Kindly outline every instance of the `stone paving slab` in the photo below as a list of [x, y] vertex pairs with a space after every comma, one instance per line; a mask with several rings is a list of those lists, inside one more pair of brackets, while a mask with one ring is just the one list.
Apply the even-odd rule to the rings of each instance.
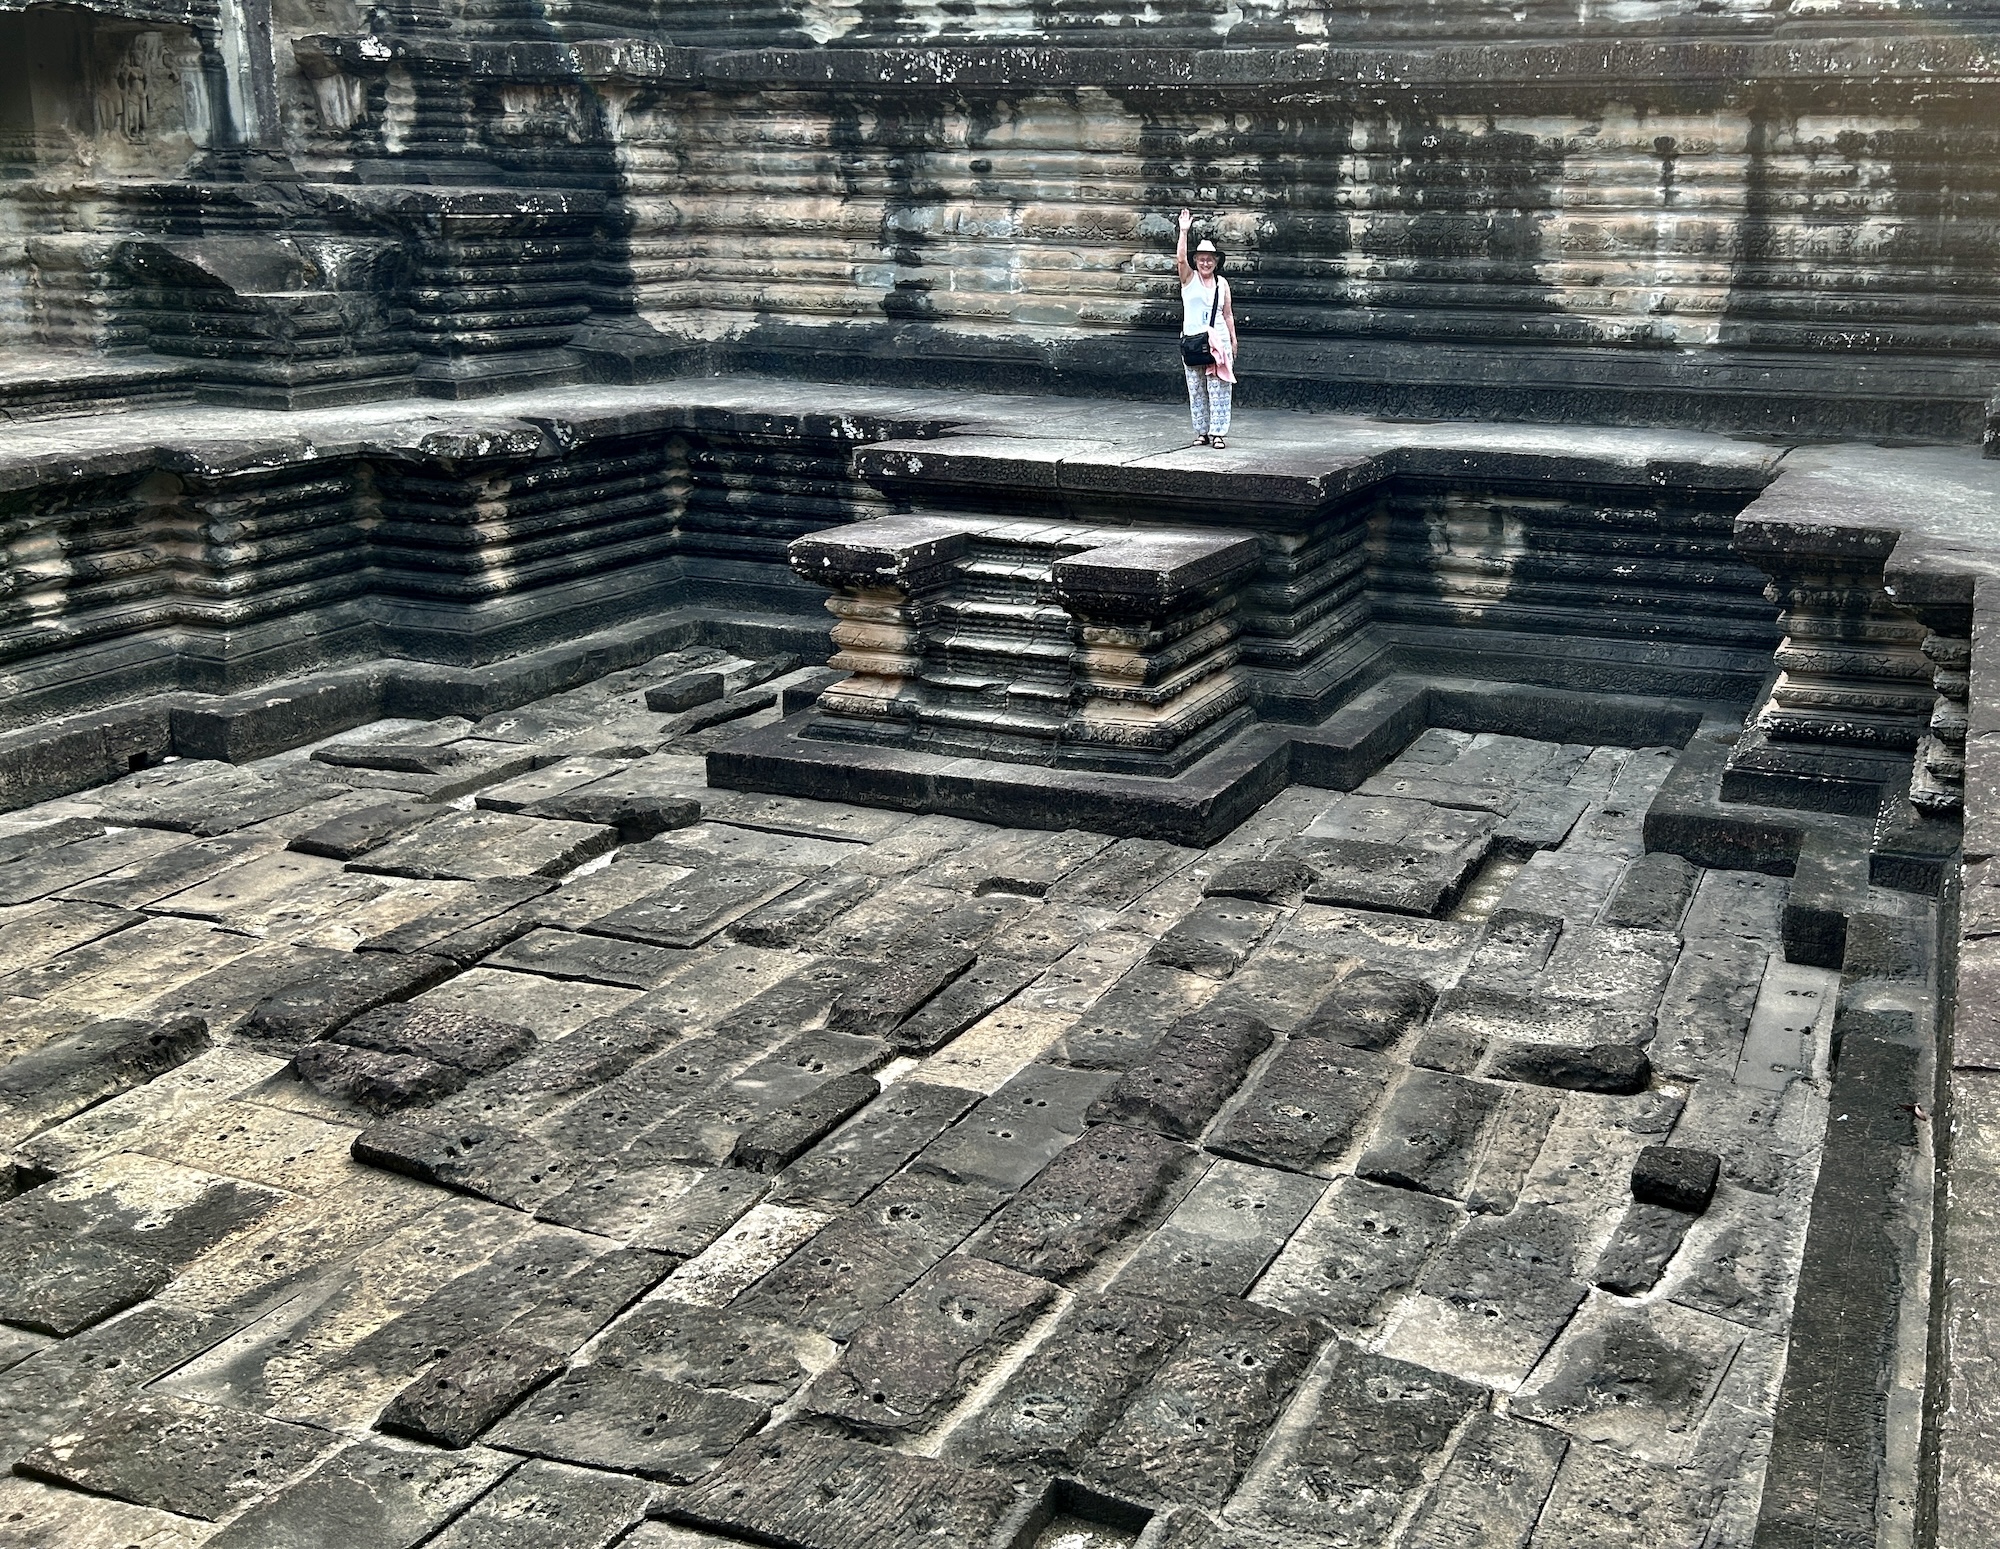
[[18, 817], [0, 852], [0, 1463], [0, 1507], [47, 1543], [404, 1544], [934, 1549], [992, 1542], [1187, 1549], [1749, 1548], [1833, 1108], [1835, 1014], [1855, 1073], [1885, 1039], [1922, 1040], [1936, 965], [1929, 903], [1871, 897], [1844, 972], [1785, 961], [1786, 880], [1644, 854], [1644, 806], [1669, 764], [1654, 753], [1430, 729], [1352, 793], [1291, 787], [1210, 850], [713, 790], [703, 780], [701, 712], [759, 692], [756, 662], [712, 654], [721, 696], [669, 713], [642, 704], [691, 669], [676, 657], [484, 722], [388, 723], [329, 761], [169, 765]]

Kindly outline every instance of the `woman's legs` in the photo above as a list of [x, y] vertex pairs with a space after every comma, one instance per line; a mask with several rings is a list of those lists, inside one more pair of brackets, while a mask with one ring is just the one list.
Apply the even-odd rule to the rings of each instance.
[[1184, 365], [1184, 369], [1189, 397], [1193, 434], [1205, 441], [1210, 434], [1208, 394], [1205, 384], [1209, 379], [1207, 371]]
[[1230, 428], [1232, 384], [1212, 373], [1205, 373], [1208, 435], [1218, 440], [1227, 434]]

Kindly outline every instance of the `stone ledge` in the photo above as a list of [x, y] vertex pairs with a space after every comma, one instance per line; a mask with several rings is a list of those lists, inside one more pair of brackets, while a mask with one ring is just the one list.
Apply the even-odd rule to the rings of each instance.
[[1395, 676], [1376, 683], [1316, 727], [1256, 724], [1174, 777], [1144, 778], [932, 754], [817, 739], [809, 734], [814, 711], [753, 732], [708, 755], [708, 779], [716, 787], [831, 800], [1032, 828], [1078, 829], [1204, 845], [1228, 832], [1289, 783], [1352, 790], [1428, 727], [1641, 746], [1692, 735], [1707, 708], [1699, 703], [1574, 693], [1508, 684]]

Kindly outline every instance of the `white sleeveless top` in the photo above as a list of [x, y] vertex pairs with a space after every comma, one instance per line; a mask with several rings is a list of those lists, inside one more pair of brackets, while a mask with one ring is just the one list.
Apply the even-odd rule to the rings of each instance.
[[[1204, 284], [1198, 274], [1182, 288], [1183, 312], [1183, 335], [1209, 332], [1211, 307], [1216, 304], [1216, 286], [1220, 286], [1222, 299], [1227, 303], [1227, 281], [1218, 276], [1213, 286]], [[1223, 306], [1215, 306], [1215, 327], [1227, 333]]]

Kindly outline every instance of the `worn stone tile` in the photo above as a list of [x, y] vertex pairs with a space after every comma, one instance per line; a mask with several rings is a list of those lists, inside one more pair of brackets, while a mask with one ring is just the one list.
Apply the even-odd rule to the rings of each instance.
[[1707, 1542], [1717, 1481], [1704, 1480], [1630, 1458], [1614, 1448], [1572, 1445], [1567, 1449], [1530, 1543], [1530, 1549], [1632, 1549], [1632, 1545], [1700, 1545]]
[[1421, 1492], [1460, 1425], [1488, 1399], [1484, 1388], [1408, 1363], [1335, 1342], [1316, 1392], [1300, 1406], [1311, 1405], [1275, 1444], [1273, 1456], [1231, 1509], [1233, 1515], [1279, 1528], [1354, 1543], [1383, 1542], [1408, 1503]]
[[251, 1507], [207, 1542], [222, 1549], [307, 1549], [335, 1538], [348, 1544], [411, 1545], [434, 1531], [498, 1481], [513, 1461], [483, 1448], [444, 1454], [420, 1446], [368, 1440], [353, 1442], [306, 1476]]
[[1477, 1414], [1466, 1429], [1402, 1541], [1412, 1549], [1523, 1549], [1546, 1502], [1567, 1446], [1562, 1436], [1538, 1426], [1488, 1414]]
[[767, 1200], [755, 1206], [700, 1253], [677, 1267], [660, 1286], [660, 1296], [699, 1306], [723, 1306], [781, 1264], [834, 1217], [829, 1211], [773, 1203]]
[[1207, 898], [1191, 913], [1159, 937], [1150, 950], [1147, 960], [1165, 967], [1182, 969], [1213, 979], [1225, 979], [1235, 972], [1284, 916], [1285, 911], [1276, 906], [1232, 898]]
[[785, 1167], [776, 1178], [769, 1198], [775, 1203], [838, 1210], [850, 1206], [900, 1168], [976, 1103], [976, 1094], [963, 1088], [907, 1079], [888, 1087], [851, 1120]]
[[163, 1021], [114, 1019], [94, 1022], [19, 1055], [0, 1068], [0, 1145], [14, 1145], [103, 1101], [139, 1087], [150, 1078], [182, 1066], [211, 1047], [205, 1023], [197, 1017], [178, 1017]]
[[1250, 1067], [1272, 1042], [1272, 1029], [1249, 1013], [1209, 1008], [1188, 1014], [1174, 1024], [1148, 1061], [1125, 1070], [1089, 1109], [1089, 1119], [1150, 1128], [1178, 1138], [1193, 1139], [1203, 1131], [1242, 1082]]
[[502, 1333], [461, 1346], [429, 1369], [391, 1401], [376, 1422], [377, 1429], [454, 1449], [464, 1448], [535, 1389], [565, 1370], [564, 1356], [543, 1346]]
[[730, 1392], [751, 1401], [777, 1404], [792, 1396], [834, 1357], [834, 1346], [823, 1336], [737, 1311], [654, 1298], [617, 1321], [592, 1348], [592, 1356], [635, 1367], [698, 1389]]
[[1060, 1039], [1078, 1020], [1074, 1013], [1034, 1011], [1017, 1000], [989, 1014], [943, 1048], [922, 1061], [915, 1072], [921, 1079], [990, 1094], [1044, 1056], [1054, 1057]]
[[417, 878], [450, 878], [469, 880], [557, 877], [618, 844], [615, 828], [489, 812], [446, 812], [425, 825], [348, 863], [353, 869]]
[[1222, 1506], [1249, 1465], [1324, 1335], [1315, 1323], [1249, 1303], [1221, 1301], [1205, 1311], [1178, 1349], [1140, 1390], [1093, 1451], [1085, 1470], [1119, 1495], [1144, 1501], [1178, 1501], [1211, 1508]]
[[91, 1414], [126, 1403], [145, 1385], [232, 1333], [234, 1321], [210, 1311], [194, 1312], [156, 1304], [142, 1306], [76, 1336], [51, 1343], [0, 1374], [0, 1453], [12, 1460], [54, 1436], [78, 1430]]
[[1462, 1198], [1470, 1185], [1485, 1135], [1504, 1093], [1502, 1086], [1417, 1068], [1406, 1073], [1388, 1096], [1355, 1172], [1362, 1177], [1452, 1198]]
[[1206, 1146], [1216, 1154], [1255, 1164], [1304, 1172], [1315, 1170], [1339, 1158], [1373, 1110], [1387, 1084], [1391, 1068], [1383, 1057], [1327, 1040], [1297, 1038], [1281, 1045], [1254, 1085], [1211, 1134]]
[[1782, 916], [1788, 889], [1786, 880], [1753, 872], [1703, 871], [1681, 926], [1681, 934], [1688, 939], [1737, 937], [1775, 947], [1782, 941]]
[[137, 1544], [148, 1549], [194, 1549], [214, 1534], [213, 1524], [105, 1497], [90, 1496], [22, 1476], [0, 1477], [0, 1520], [6, 1524], [10, 1549], [130, 1549]]
[[459, 975], [413, 998], [413, 1004], [525, 1026], [544, 1039], [557, 1038], [596, 1019], [617, 1013], [638, 998], [639, 991], [626, 987], [553, 980], [540, 975], [480, 968]]
[[0, 993], [112, 1017], [230, 962], [257, 947], [257, 940], [201, 922], [158, 918], [107, 938], [73, 948], [41, 965], [9, 975], [0, 985]]
[[1383, 1353], [1487, 1386], [1512, 1391], [1522, 1382], [1583, 1299], [1585, 1288], [1579, 1276], [1579, 1231], [1569, 1217], [1551, 1207], [1523, 1204], [1504, 1217], [1475, 1216], [1431, 1258], [1414, 1295], [1399, 1308], [1382, 1341]]
[[1221, 1160], [1210, 1167], [1159, 1229], [1150, 1235], [1112, 1281], [1112, 1289], [1126, 1294], [1199, 1304], [1215, 1298], [1242, 1296], [1255, 1282], [1327, 1188], [1322, 1180]]
[[209, 1521], [220, 1520], [252, 1500], [278, 1489], [339, 1442], [327, 1432], [164, 1395], [145, 1395], [127, 1406], [94, 1414], [81, 1430], [54, 1436], [16, 1461], [17, 1471], [68, 1486]]
[[[1099, 985], [1087, 997], [1051, 997], [1039, 983], [1024, 993], [1019, 1003], [1026, 1006], [1054, 1005], [1083, 1015], [1063, 1039], [1061, 1056], [1065, 1063], [1086, 1068], [1121, 1071], [1143, 1061], [1181, 1017], [1199, 1009], [1218, 993], [1218, 982], [1208, 977], [1148, 961], [1128, 968], [1107, 987]], [[1063, 973], [1065, 965], [1059, 963], [1044, 980]], [[1144, 938], [1133, 938], [1131, 945], [1144, 949]]]
[[812, 947], [824, 938], [827, 931], [848, 912], [871, 897], [880, 884], [866, 876], [837, 874], [807, 882], [754, 909], [728, 926], [728, 934], [747, 945], [777, 949]]
[[575, 1367], [523, 1404], [488, 1433], [491, 1445], [540, 1457], [682, 1484], [700, 1476], [766, 1420], [769, 1408], [725, 1393], [696, 1389], [628, 1365], [602, 1360]]
[[1338, 1181], [1322, 1196], [1249, 1293], [1251, 1299], [1287, 1312], [1317, 1317], [1333, 1327], [1361, 1333], [1376, 1328], [1398, 1297], [1416, 1282], [1432, 1254], [1454, 1233], [1464, 1216], [1451, 1202], [1350, 1177]]
[[1055, 1293], [1049, 1281], [978, 1258], [953, 1254], [876, 1315], [856, 1329], [837, 1360], [805, 1394], [803, 1411], [869, 1438], [889, 1440], [918, 1433], [936, 1422], [991, 1361], [1026, 1327]]
[[1018, 1506], [1013, 1484], [998, 1475], [889, 1451], [865, 1443], [785, 1425], [758, 1437], [702, 1483], [676, 1497], [672, 1510], [674, 1519], [721, 1531], [726, 1537], [801, 1545], [808, 1549], [935, 1549], [936, 1545], [985, 1543]]
[[1065, 1283], [1088, 1271], [1116, 1242], [1133, 1232], [1171, 1198], [1181, 1177], [1197, 1164], [1196, 1154], [1189, 1148], [1149, 1131], [1102, 1123], [1068, 1147], [1002, 1209], [968, 1251], [1012, 1268]]
[[[171, 879], [185, 874], [183, 867], [215, 863], [218, 867], [253, 849], [277, 848], [276, 841], [230, 848], [220, 856], [205, 844], [199, 849], [186, 835], [153, 828], [129, 828], [19, 859], [0, 868], [0, 905], [21, 905], [56, 893], [98, 903], [134, 908], [159, 894], [147, 894], [146, 875], [166, 872]], [[103, 878], [106, 885], [82, 888]], [[173, 860], [183, 849], [194, 853]]]
[[1331, 956], [1357, 959], [1368, 966], [1426, 982], [1435, 989], [1455, 982], [1469, 961], [1480, 934], [1478, 926], [1467, 922], [1402, 917], [1353, 909], [1306, 904], [1296, 914], [1284, 932], [1312, 942]]
[[942, 1454], [949, 1462], [994, 1469], [1014, 1475], [1074, 1474], [1082, 1468], [1093, 1444], [1124, 1408], [1126, 1401], [1171, 1352], [1197, 1316], [1193, 1309], [1148, 1298], [1114, 1295], [1081, 1299], [1072, 1304], [991, 1398], [948, 1435]]
[[146, 917], [130, 909], [85, 902], [46, 900], [36, 903], [0, 910], [0, 975], [8, 975], [37, 966], [71, 949], [97, 940], [142, 922]]
[[482, 960], [489, 967], [643, 990], [653, 988], [671, 978], [684, 967], [684, 953], [634, 942], [548, 929], [534, 929]]
[[557, 1542], [566, 1549], [604, 1549], [632, 1529], [660, 1497], [659, 1489], [640, 1481], [534, 1459], [516, 1469], [429, 1542], [436, 1549], [543, 1549]]
[[995, 1189], [938, 1178], [902, 1175], [882, 1186], [858, 1205], [826, 1225], [735, 1304], [766, 1317], [819, 1330], [843, 1340], [873, 1312], [886, 1305], [972, 1233], [1006, 1197]]
[[1083, 1131], [1093, 1102], [1117, 1080], [1108, 1072], [1079, 1072], [1036, 1063], [1022, 1069], [916, 1156], [910, 1172], [1010, 1192], [1029, 1182]]

